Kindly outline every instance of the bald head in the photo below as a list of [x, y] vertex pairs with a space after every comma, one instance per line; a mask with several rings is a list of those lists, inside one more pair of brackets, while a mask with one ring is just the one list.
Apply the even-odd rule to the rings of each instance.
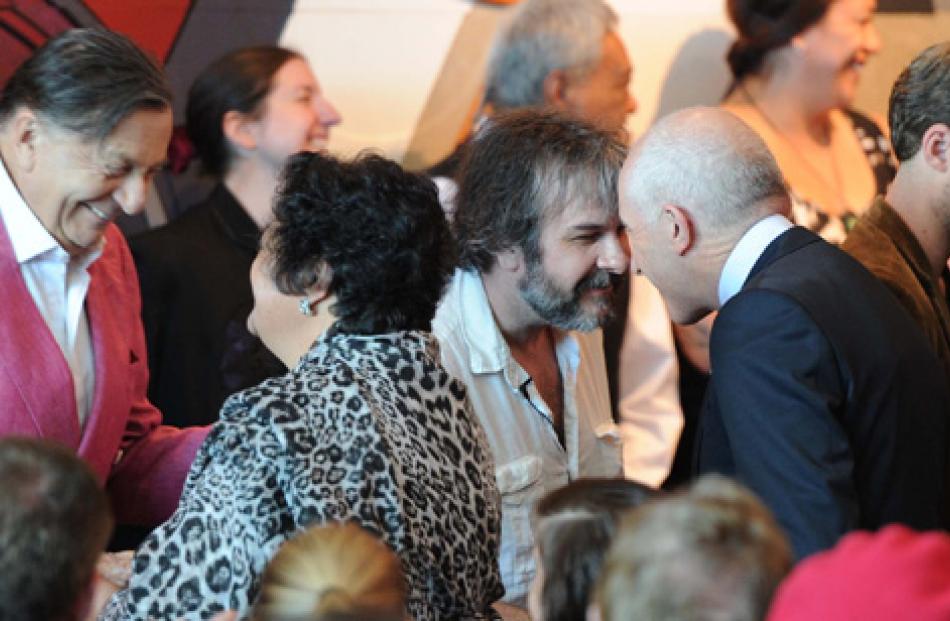
[[691, 323], [718, 307], [717, 285], [722, 266], [738, 240], [755, 222], [772, 213], [788, 213], [789, 201], [781, 174], [767, 147], [753, 131], [735, 116], [718, 108], [693, 108], [672, 114], [658, 121], [636, 144], [629, 154], [620, 177], [620, 214], [629, 231], [632, 267], [647, 276], [663, 294], [672, 318], [679, 323]]
[[781, 172], [767, 147], [754, 131], [734, 115], [718, 108], [690, 108], [667, 116], [657, 122], [637, 143], [627, 159], [622, 175], [624, 198], [647, 221], [656, 221], [664, 205], [673, 204], [687, 211], [696, 225], [708, 234], [741, 234], [754, 222], [771, 213], [785, 213], [788, 208], [788, 198]]

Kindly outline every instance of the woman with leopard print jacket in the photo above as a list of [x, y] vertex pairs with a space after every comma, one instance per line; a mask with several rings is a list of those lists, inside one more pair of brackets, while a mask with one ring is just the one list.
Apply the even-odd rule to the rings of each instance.
[[[483, 431], [470, 410], [464, 386], [445, 372], [429, 325], [451, 269], [453, 244], [432, 183], [376, 155], [363, 155], [348, 164], [318, 153], [296, 154], [287, 165], [276, 205], [276, 221], [266, 232], [250, 273], [255, 303], [247, 325], [292, 371], [231, 396], [192, 466], [176, 513], [148, 537], [135, 554], [131, 582], [109, 601], [100, 619], [208, 619], [224, 609], [236, 609], [242, 619], [251, 615], [264, 568], [281, 543], [310, 524], [354, 521], [380, 536], [398, 554], [408, 582], [408, 616], [418, 620], [497, 619], [491, 606], [503, 593], [497, 563], [500, 517], [493, 465]], [[333, 294], [336, 323], [321, 337], [311, 325], [322, 301]]]

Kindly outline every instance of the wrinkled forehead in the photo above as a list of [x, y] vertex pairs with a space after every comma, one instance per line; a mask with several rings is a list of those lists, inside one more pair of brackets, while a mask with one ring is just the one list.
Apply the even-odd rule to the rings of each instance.
[[561, 222], [572, 219], [597, 217], [606, 221], [618, 214], [616, 174], [606, 170], [598, 170], [595, 166], [574, 164], [559, 167], [549, 165], [536, 176], [536, 193], [540, 209], [540, 222], [542, 226], [555, 222]]

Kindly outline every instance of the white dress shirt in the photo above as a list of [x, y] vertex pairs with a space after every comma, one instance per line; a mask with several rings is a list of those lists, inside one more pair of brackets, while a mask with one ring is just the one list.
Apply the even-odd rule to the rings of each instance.
[[92, 405], [95, 383], [95, 367], [93, 351], [85, 309], [85, 299], [91, 279], [87, 269], [101, 254], [102, 246], [75, 259], [71, 257], [46, 229], [23, 199], [4, 166], [0, 161], [0, 213], [23, 278], [31, 295], [46, 324], [60, 348], [71, 371], [80, 426], [84, 426]]
[[619, 354], [619, 418], [623, 442], [624, 477], [652, 487], [659, 487], [669, 475], [684, 423], [682, 410], [679, 398], [678, 367], [674, 338], [667, 308], [659, 291], [644, 275], [631, 275], [629, 304], [623, 342]]
[[480, 275], [471, 271], [457, 270], [433, 320], [433, 330], [440, 342], [442, 360], [449, 373], [465, 382], [471, 404], [487, 435], [496, 465], [496, 483], [502, 495], [502, 537], [499, 561], [506, 592], [505, 601], [523, 607], [535, 571], [531, 514], [535, 504], [542, 495], [582, 476], [619, 476], [622, 470], [620, 433], [611, 416], [601, 332], [555, 332], [557, 341], [555, 348], [564, 391], [564, 447], [557, 437], [550, 412], [529, 375], [513, 357], [495, 321]]
[[781, 214], [772, 214], [759, 221], [748, 230], [740, 239], [729, 255], [723, 267], [718, 286], [718, 295], [720, 307], [724, 305], [741, 290], [756, 262], [770, 243], [795, 225]]

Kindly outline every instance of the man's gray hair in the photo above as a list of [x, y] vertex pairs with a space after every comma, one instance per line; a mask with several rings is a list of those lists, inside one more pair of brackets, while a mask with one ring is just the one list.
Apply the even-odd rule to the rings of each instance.
[[782, 174], [769, 149], [754, 131], [734, 115], [718, 108], [691, 108], [671, 114], [658, 121], [636, 144], [624, 171], [626, 197], [643, 216], [645, 221], [652, 222], [659, 218], [663, 205], [671, 204], [683, 208], [709, 231], [743, 230], [763, 216], [787, 209], [788, 195]]
[[791, 568], [792, 552], [786, 537], [767, 508], [748, 490], [720, 475], [705, 475], [686, 491], [652, 500], [632, 512], [624, 521], [608, 554], [600, 580], [598, 597], [604, 621], [628, 619], [663, 619], [667, 621], [756, 621], [763, 619], [776, 588]]
[[26, 107], [62, 128], [78, 134], [85, 139], [100, 140], [109, 135], [122, 120], [140, 110], [161, 112], [170, 108], [172, 95], [165, 75], [155, 59], [144, 52], [130, 39], [115, 32], [99, 28], [77, 28], [65, 32], [51, 39], [18, 67], [0, 94], [0, 123], [5, 123], [18, 108]]
[[496, 40], [489, 64], [485, 101], [498, 109], [538, 106], [544, 103], [543, 81], [553, 70], [563, 70], [576, 79], [581, 79], [596, 67], [602, 55], [603, 38], [617, 24], [617, 14], [602, 0], [525, 0], [515, 11], [511, 21]]

